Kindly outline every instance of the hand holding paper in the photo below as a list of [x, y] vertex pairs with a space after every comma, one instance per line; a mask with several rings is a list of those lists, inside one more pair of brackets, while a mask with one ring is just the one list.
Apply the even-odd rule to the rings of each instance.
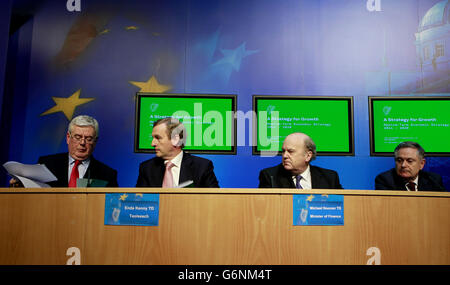
[[45, 165], [37, 164], [24, 164], [14, 161], [10, 161], [3, 164], [4, 167], [8, 172], [11, 176], [21, 181], [25, 188], [37, 188], [50, 187], [46, 182], [56, 181], [57, 179], [52, 172], [51, 173]]

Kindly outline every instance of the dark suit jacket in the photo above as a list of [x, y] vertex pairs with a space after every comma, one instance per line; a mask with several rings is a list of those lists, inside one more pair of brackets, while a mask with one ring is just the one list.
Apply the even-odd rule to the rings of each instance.
[[[292, 178], [292, 174], [284, 168], [282, 164], [269, 168], [264, 169], [260, 172], [259, 179], [260, 183], [258, 188], [296, 188]], [[310, 165], [311, 178], [312, 182], [312, 189], [342, 189], [337, 172], [332, 170], [326, 169], [319, 167]]]
[[[180, 171], [179, 184], [192, 179], [194, 183], [194, 187], [213, 188], [219, 188], [218, 182], [213, 170], [214, 169], [213, 164], [210, 160], [188, 154], [189, 153], [184, 152], [181, 164]], [[164, 159], [157, 157], [151, 159], [141, 163], [139, 169], [139, 175], [137, 180], [136, 187], [162, 187], [162, 183], [165, 170]]]
[[[401, 177], [397, 175], [395, 168], [389, 170], [378, 175], [375, 179], [375, 190], [407, 190], [404, 181]], [[442, 177], [438, 174], [421, 170], [419, 171], [418, 190], [421, 191], [446, 191], [443, 185]]]
[[[38, 164], [45, 164], [48, 169], [56, 176], [58, 180], [52, 182], [46, 183], [53, 187], [68, 187], [68, 171], [69, 157], [68, 153], [62, 153], [58, 154], [39, 157]], [[106, 187], [118, 187], [117, 176], [117, 171], [97, 160], [91, 155], [89, 166], [83, 178], [101, 179], [109, 182]]]

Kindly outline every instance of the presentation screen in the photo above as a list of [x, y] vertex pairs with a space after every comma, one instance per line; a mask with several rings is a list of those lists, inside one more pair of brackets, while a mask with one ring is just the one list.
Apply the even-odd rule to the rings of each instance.
[[450, 96], [423, 97], [415, 96], [391, 97], [369, 97], [370, 144], [371, 156], [393, 156], [394, 149], [400, 143], [406, 141], [413, 141], [419, 143], [425, 150], [427, 156], [450, 156]]
[[256, 124], [254, 124], [254, 139], [256, 142], [253, 147], [253, 154], [275, 153], [281, 154], [282, 144], [286, 136], [294, 132], [300, 132], [305, 133], [310, 136], [316, 145], [318, 155], [354, 155], [353, 106], [353, 97], [342, 97], [338, 96], [334, 97], [316, 96], [279, 96], [253, 95], [253, 109], [256, 115]]
[[135, 152], [154, 152], [154, 147], [152, 147], [152, 138], [153, 123], [161, 118], [172, 117], [179, 119], [183, 123], [186, 128], [187, 133], [186, 142], [184, 149], [192, 153], [231, 154], [236, 154], [236, 122], [234, 116], [236, 109], [236, 95], [188, 94], [169, 94], [137, 93], [136, 100], [135, 146]]

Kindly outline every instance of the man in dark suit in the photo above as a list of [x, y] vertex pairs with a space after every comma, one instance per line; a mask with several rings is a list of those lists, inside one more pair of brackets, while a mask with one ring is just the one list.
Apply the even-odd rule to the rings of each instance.
[[153, 187], [174, 188], [191, 181], [193, 182], [189, 186], [209, 188], [218, 188], [219, 186], [214, 170], [213, 164], [210, 160], [188, 154], [182, 150], [186, 140], [186, 131], [183, 124], [176, 119], [172, 118], [166, 118], [158, 120], [154, 123], [152, 133], [152, 146], [155, 148], [156, 156], [140, 164], [138, 177], [136, 187]]
[[294, 133], [287, 136], [283, 143], [282, 150], [282, 163], [273, 167], [264, 169], [260, 172], [259, 179], [259, 188], [287, 188], [310, 189], [342, 189], [337, 172], [319, 167], [310, 165], [310, 162], [316, 158], [316, 145], [308, 135], [301, 133]]
[[[52, 187], [76, 187], [78, 178], [88, 178], [92, 181], [97, 180], [102, 180], [106, 182], [106, 187], [118, 187], [117, 178], [117, 171], [95, 159], [92, 155], [98, 139], [99, 129], [98, 123], [95, 118], [85, 115], [79, 115], [70, 121], [66, 135], [66, 140], [68, 147], [68, 152], [40, 157], [38, 161], [39, 164], [45, 164], [48, 169], [56, 176], [57, 181], [47, 182]], [[17, 184], [16, 180], [12, 179], [9, 184]]]
[[[68, 168], [63, 165], [69, 165], [69, 157], [68, 153], [62, 153], [58, 154], [39, 157], [38, 164], [45, 164], [48, 169], [57, 177], [57, 181], [48, 182], [47, 184], [53, 187], [68, 187]], [[91, 155], [90, 158], [90, 162], [84, 174], [81, 178], [102, 180], [107, 182], [106, 187], [118, 187], [117, 176], [117, 171], [113, 169], [101, 162], [97, 160]]]
[[425, 171], [423, 169], [425, 165], [425, 151], [418, 143], [408, 141], [399, 144], [394, 151], [395, 163], [395, 167], [378, 175], [375, 179], [375, 189], [380, 190], [396, 190], [419, 191], [445, 191], [443, 184], [442, 177], [438, 174]]

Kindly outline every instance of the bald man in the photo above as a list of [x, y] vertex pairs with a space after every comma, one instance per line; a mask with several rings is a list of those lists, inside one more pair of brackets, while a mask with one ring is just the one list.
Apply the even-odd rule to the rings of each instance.
[[312, 139], [307, 135], [303, 133], [292, 133], [286, 137], [283, 143], [282, 150], [282, 163], [273, 167], [264, 169], [260, 172], [259, 181], [259, 188], [287, 188], [310, 189], [342, 189], [337, 172], [332, 170], [310, 165], [310, 162], [314, 160], [316, 156], [316, 146]]

